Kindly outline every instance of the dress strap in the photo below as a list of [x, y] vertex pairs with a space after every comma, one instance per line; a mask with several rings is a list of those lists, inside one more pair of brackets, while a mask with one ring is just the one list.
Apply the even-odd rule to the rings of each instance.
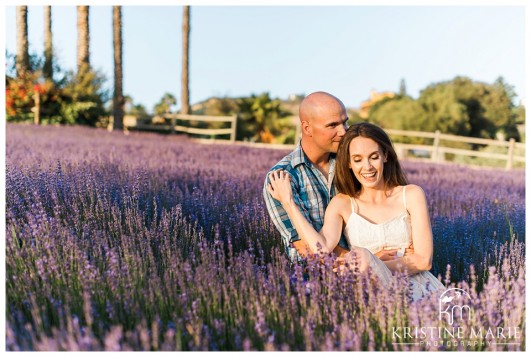
[[354, 214], [355, 211], [355, 199], [353, 197], [349, 197], [351, 202], [351, 209]]
[[406, 186], [403, 186], [403, 201], [404, 207], [407, 211], [406, 198]]

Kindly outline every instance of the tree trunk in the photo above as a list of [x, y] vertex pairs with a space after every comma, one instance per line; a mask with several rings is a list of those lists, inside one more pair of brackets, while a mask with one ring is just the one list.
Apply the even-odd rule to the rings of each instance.
[[90, 65], [89, 58], [89, 6], [77, 6], [77, 29], [78, 33], [77, 48], [77, 64], [78, 74], [83, 70], [88, 70]]
[[53, 58], [52, 35], [52, 31], [51, 6], [44, 6], [44, 53], [45, 61], [43, 71], [44, 76], [46, 79], [51, 81], [53, 77]]
[[190, 26], [190, 6], [184, 6], [183, 13], [183, 31], [182, 29], [183, 40], [182, 69], [181, 98], [182, 106], [181, 113], [190, 114], [189, 99], [189, 48]]
[[27, 6], [17, 6], [17, 43], [16, 66], [17, 76], [19, 77], [23, 75], [29, 68], [28, 39], [27, 9]]
[[113, 37], [114, 59], [114, 84], [113, 107], [113, 130], [123, 130], [124, 104], [123, 88], [122, 83], [123, 79], [122, 64], [122, 23], [121, 6], [113, 6]]

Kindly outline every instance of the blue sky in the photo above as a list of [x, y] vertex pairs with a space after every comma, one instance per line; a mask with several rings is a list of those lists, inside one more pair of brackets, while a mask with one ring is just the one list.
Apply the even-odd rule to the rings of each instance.
[[[290, 94], [308, 94], [317, 90], [325, 90], [338, 96], [349, 107], [356, 107], [370, 95], [370, 91], [397, 91], [401, 78], [405, 79], [408, 94], [418, 97], [420, 91], [430, 84], [451, 79], [459, 75], [491, 83], [500, 75], [515, 88], [519, 100], [525, 98], [525, 7], [520, 6], [285, 6], [193, 6], [191, 10], [190, 91], [192, 104], [212, 96], [244, 96], [268, 92], [274, 97], [286, 98]], [[144, 104], [149, 111], [166, 91], [174, 94], [180, 102], [182, 6], [123, 6], [124, 65], [124, 93], [131, 96], [136, 104]], [[112, 10], [110, 6], [90, 6], [91, 64], [106, 74], [108, 88], [112, 88]], [[75, 69], [76, 53], [76, 6], [53, 6], [52, 11], [54, 49], [60, 65], [66, 69]], [[29, 30], [30, 52], [43, 53], [43, 6], [29, 6]], [[5, 8], [6, 24], [5, 46], [13, 54], [16, 47], [15, 6], [9, 6]]]

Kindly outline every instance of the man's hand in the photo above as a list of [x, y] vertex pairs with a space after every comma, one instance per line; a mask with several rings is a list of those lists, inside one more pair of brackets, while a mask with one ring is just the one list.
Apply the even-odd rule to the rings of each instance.
[[335, 247], [333, 251], [335, 255], [339, 258], [343, 258], [344, 256], [350, 252], [350, 251], [345, 249], [339, 245]]
[[339, 245], [334, 248], [333, 252], [336, 256], [337, 257], [334, 262], [334, 266], [333, 271], [337, 273], [342, 273], [345, 268], [345, 257], [350, 251], [345, 249]]
[[306, 242], [302, 240], [297, 240], [299, 241], [292, 242], [293, 247], [296, 249], [300, 256], [305, 257], [306, 257], [309, 255], [311, 255], [311, 251], [309, 247], [306, 243]]

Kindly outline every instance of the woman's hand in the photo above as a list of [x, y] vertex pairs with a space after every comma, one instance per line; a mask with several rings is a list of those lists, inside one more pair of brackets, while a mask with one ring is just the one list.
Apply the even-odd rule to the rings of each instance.
[[283, 206], [289, 203], [292, 198], [291, 179], [289, 175], [286, 171], [282, 170], [276, 170], [271, 172], [269, 176], [270, 182], [267, 189], [273, 198], [281, 202]]
[[403, 256], [410, 255], [414, 253], [414, 249], [412, 244], [408, 248], [396, 249], [384, 249], [374, 254], [377, 257], [382, 261], [388, 261], [396, 259]]
[[382, 250], [374, 254], [374, 255], [382, 261], [386, 261], [393, 260], [397, 258], [397, 250], [395, 249], [391, 250]]

